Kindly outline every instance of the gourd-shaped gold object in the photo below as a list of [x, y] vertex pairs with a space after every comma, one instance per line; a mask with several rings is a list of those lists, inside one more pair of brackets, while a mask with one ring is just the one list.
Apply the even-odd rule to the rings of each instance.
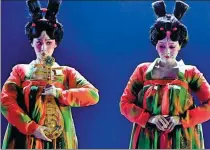
[[[63, 130], [64, 126], [64, 122], [63, 117], [60, 111], [60, 110], [57, 105], [56, 101], [54, 97], [50, 95], [46, 95], [44, 98], [44, 107], [46, 114], [45, 112], [44, 121], [44, 126], [45, 126], [49, 129], [45, 130], [44, 131], [45, 135], [50, 139], [54, 139], [58, 138], [61, 134]], [[48, 56], [44, 61], [44, 67], [47, 71], [46, 73], [45, 71], [47, 78], [48, 83], [47, 87], [48, 86], [52, 85], [52, 67], [55, 61], [56, 60], [52, 57]], [[57, 69], [59, 69], [58, 67]]]

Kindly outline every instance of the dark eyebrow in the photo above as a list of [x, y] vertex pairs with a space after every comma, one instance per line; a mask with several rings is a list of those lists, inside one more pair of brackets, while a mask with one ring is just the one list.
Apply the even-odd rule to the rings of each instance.
[[160, 42], [158, 43], [165, 44], [165, 42], [164, 42]]
[[176, 43], [170, 43], [168, 44], [173, 44], [174, 45]]
[[[52, 39], [44, 39], [47, 40], [54, 40]], [[42, 40], [39, 38], [37, 38], [37, 40]]]

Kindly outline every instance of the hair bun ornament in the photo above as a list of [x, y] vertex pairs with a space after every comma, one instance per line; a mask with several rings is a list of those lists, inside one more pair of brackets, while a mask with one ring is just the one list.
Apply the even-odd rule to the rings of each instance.
[[188, 10], [189, 6], [189, 5], [181, 1], [176, 1], [176, 3], [174, 9], [174, 15], [178, 20], [182, 20], [181, 19], [187, 10]]
[[48, 3], [47, 11], [45, 17], [46, 19], [52, 21], [52, 22], [56, 22], [56, 16], [58, 12], [62, 1], [60, 0], [49, 0]]
[[34, 27], [37, 25], [34, 23], [33, 22], [31, 26]]
[[166, 6], [164, 2], [165, 1], [160, 0], [152, 3], [152, 7], [157, 17], [162, 17], [166, 15]]
[[47, 8], [41, 8], [41, 11], [45, 13], [47, 12]]
[[30, 14], [32, 17], [33, 21], [35, 21], [42, 18], [43, 17], [42, 14], [41, 7], [40, 3], [36, 0], [27, 0], [26, 2], [29, 9]]

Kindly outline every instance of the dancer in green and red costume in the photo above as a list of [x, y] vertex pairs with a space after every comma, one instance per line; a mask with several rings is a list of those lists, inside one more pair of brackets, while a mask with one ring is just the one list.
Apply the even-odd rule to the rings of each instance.
[[[71, 112], [71, 107], [80, 107], [93, 105], [97, 103], [99, 99], [98, 90], [90, 83], [77, 71], [74, 68], [66, 66], [61, 66], [55, 62], [51, 67], [55, 69], [50, 74], [52, 81], [50, 87], [46, 80], [42, 80], [46, 77], [46, 68], [42, 67], [45, 59], [52, 56], [55, 49], [60, 43], [63, 37], [63, 26], [58, 21], [56, 17], [60, 7], [61, 0], [49, 0], [47, 8], [41, 8], [40, 3], [36, 0], [27, 0], [27, 3], [32, 19], [25, 27], [25, 32], [36, 54], [36, 59], [29, 64], [19, 64], [14, 67], [9, 77], [3, 87], [1, 95], [1, 112], [8, 121], [8, 126], [5, 135], [2, 148], [5, 149], [62, 149], [78, 149], [77, 137]], [[63, 120], [63, 130], [59, 137], [55, 139], [51, 139], [44, 134], [50, 129], [44, 125], [44, 117], [47, 115], [51, 115], [48, 120], [50, 125], [58, 121]], [[47, 96], [52, 96], [55, 98], [57, 106], [53, 105], [47, 110], [44, 108], [47, 108], [44, 101]], [[51, 111], [56, 108], [56, 113]], [[51, 118], [53, 118], [58, 117], [56, 121]]]
[[[189, 65], [185, 65], [183, 61], [177, 61], [176, 57], [181, 49], [188, 43], [188, 32], [186, 27], [180, 21], [189, 6], [185, 3], [181, 1], [176, 1], [176, 2], [173, 14], [167, 14], [164, 1], [157, 1], [152, 4], [154, 11], [157, 16], [157, 20], [151, 28], [150, 31], [150, 39], [153, 45], [155, 45], [159, 56], [154, 62], [148, 62], [139, 64], [131, 76], [122, 96], [120, 103], [120, 111], [127, 119], [133, 123], [133, 127], [130, 144], [130, 148], [135, 149], [141, 148], [150, 149], [200, 149], [204, 149], [204, 141], [201, 123], [202, 123], [210, 119], [210, 86], [200, 71], [195, 66]], [[201, 104], [200, 106], [196, 106], [192, 96], [192, 92], [195, 92]]]

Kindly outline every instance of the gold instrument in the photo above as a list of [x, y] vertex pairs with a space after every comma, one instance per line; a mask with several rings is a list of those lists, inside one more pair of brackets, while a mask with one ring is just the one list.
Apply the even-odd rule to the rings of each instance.
[[[44, 126], [45, 126], [49, 129], [45, 130], [44, 131], [45, 135], [50, 139], [53, 139], [51, 140], [58, 138], [61, 134], [63, 130], [64, 126], [64, 120], [59, 108], [58, 107], [55, 99], [54, 96], [49, 95], [45, 95], [44, 99], [45, 113], [46, 111], [44, 118]], [[52, 57], [48, 56], [44, 61], [44, 65], [42, 65], [38, 64], [34, 66], [38, 69], [37, 70], [35, 73], [41, 80], [42, 77], [42, 80], [47, 80], [48, 84], [47, 86], [53, 85], [52, 84], [52, 75], [53, 69], [52, 67], [55, 61], [56, 60]], [[54, 70], [62, 70], [62, 67], [56, 67], [58, 68], [54, 68]], [[56, 76], [55, 74], [54, 77]], [[58, 76], [60, 76], [59, 74]]]

